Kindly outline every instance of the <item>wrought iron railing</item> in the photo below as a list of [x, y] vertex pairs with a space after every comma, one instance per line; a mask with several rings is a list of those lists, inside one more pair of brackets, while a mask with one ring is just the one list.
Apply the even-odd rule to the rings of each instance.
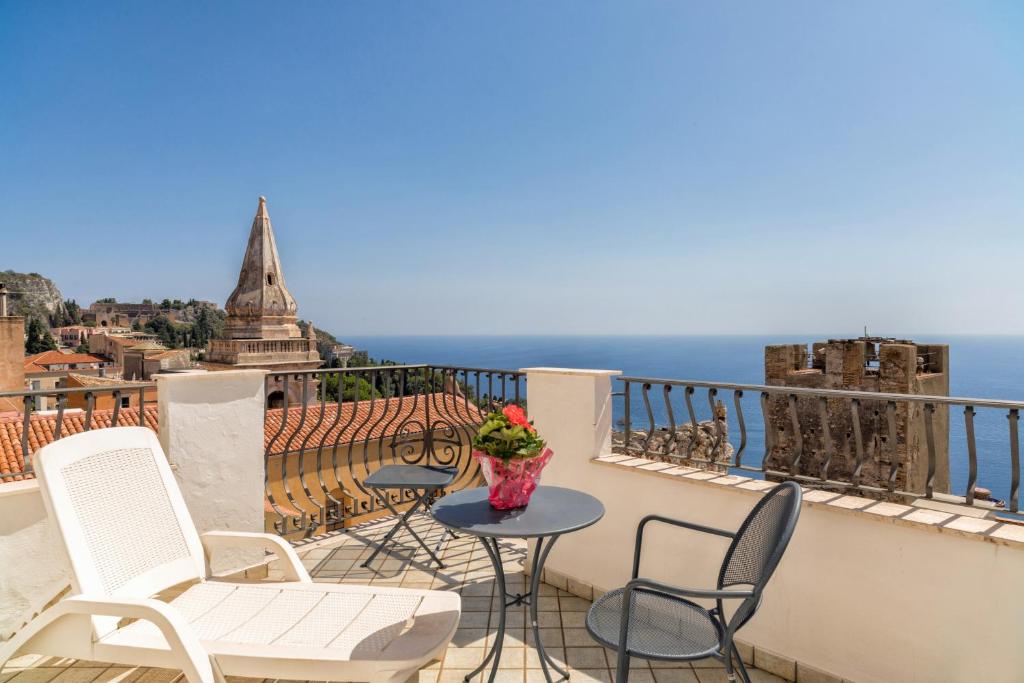
[[[763, 474], [772, 479], [793, 479], [809, 486], [848, 491], [898, 499], [939, 498], [972, 506], [982, 504], [978, 498], [979, 454], [977, 428], [979, 411], [1005, 416], [1006, 426], [1001, 430], [991, 422], [986, 424], [986, 445], [992, 450], [1005, 448], [1006, 457], [996, 461], [1009, 471], [989, 471], [986, 476], [995, 476], [1002, 493], [1008, 494], [1008, 501], [989, 501], [983, 505], [1019, 512], [1020, 466], [1019, 418], [1024, 402], [956, 397], [869, 392], [621, 376], [615, 444], [620, 452], [704, 466]], [[966, 450], [966, 470], [960, 490], [949, 476], [949, 457], [961, 457]], [[950, 437], [950, 407], [963, 410], [963, 431]], [[731, 393], [731, 404], [723, 411], [721, 399]], [[747, 418], [752, 409], [761, 415], [755, 423]], [[705, 394], [707, 409], [696, 397], [699, 392]]]
[[[44, 445], [73, 433], [113, 426], [141, 425], [156, 427], [155, 383], [132, 382], [128, 383], [86, 387], [79, 387], [0, 392], [0, 403], [13, 404], [21, 409], [0, 414], [0, 446], [4, 451], [4, 458], [0, 460], [0, 482], [30, 478], [34, 476], [32, 458], [34, 452]], [[49, 411], [37, 407], [43, 402], [52, 401], [55, 407]]]
[[[266, 496], [269, 525], [281, 534], [316, 534], [342, 527], [387, 509], [363, 484], [366, 477], [384, 464], [417, 464], [457, 468], [458, 474], [451, 489], [477, 484], [480, 470], [470, 456], [472, 438], [485, 413], [506, 403], [526, 401], [526, 374], [510, 370], [426, 365], [388, 365], [371, 367], [271, 373], [266, 378], [267, 406], [265, 444]], [[391, 504], [412, 501], [411, 492], [394, 493]]]

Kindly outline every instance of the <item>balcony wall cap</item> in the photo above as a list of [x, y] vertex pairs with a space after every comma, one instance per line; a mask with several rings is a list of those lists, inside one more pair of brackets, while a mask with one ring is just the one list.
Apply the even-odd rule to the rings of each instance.
[[546, 374], [570, 376], [618, 376], [623, 374], [621, 370], [586, 369], [570, 368], [538, 367], [533, 367], [529, 368], [521, 368], [519, 372], [534, 374]]
[[[920, 506], [904, 505], [860, 497], [804, 488], [804, 505], [831, 510], [837, 513], [857, 515], [863, 518], [987, 542], [1024, 549], [1024, 526], [995, 519], [978, 519], [975, 511], [968, 508], [951, 512], [928, 509]], [[648, 476], [688, 481], [695, 485], [710, 486], [742, 492], [749, 495], [759, 495], [775, 485], [769, 482], [733, 475], [681, 467], [661, 468], [661, 461], [608, 453], [590, 460], [595, 464], [633, 471]]]

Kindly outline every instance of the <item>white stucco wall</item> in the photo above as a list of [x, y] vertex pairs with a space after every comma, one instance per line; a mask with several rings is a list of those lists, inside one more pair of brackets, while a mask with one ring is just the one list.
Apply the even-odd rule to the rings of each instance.
[[68, 564], [63, 551], [51, 534], [44, 504], [35, 480], [0, 484], [0, 639], [5, 638], [30, 613], [39, 609], [68, 583]]
[[[767, 591], [760, 613], [739, 633], [743, 641], [852, 681], [902, 681], [957, 682], [966, 680], [1021, 681], [1024, 661], [1024, 543], [1004, 541], [813, 503], [805, 503], [794, 539]], [[547, 560], [547, 568], [603, 591], [628, 581], [636, 526], [642, 515], [657, 513], [734, 530], [761, 494], [747, 490], [592, 461], [605, 452], [611, 423], [608, 374], [568, 374], [536, 369], [528, 374], [530, 416], [556, 453], [544, 474], [544, 483], [582, 489], [601, 499], [607, 509], [604, 519], [593, 527], [562, 537]], [[643, 575], [694, 587], [713, 587], [727, 540], [673, 529], [651, 527], [645, 546]]]
[[[262, 532], [264, 524], [264, 370], [239, 370], [193, 374], [156, 375], [158, 396], [161, 443], [173, 467], [192, 517], [199, 531], [222, 530]], [[224, 551], [212, 561], [214, 572], [222, 572], [256, 563], [264, 557], [261, 552]]]
[[[218, 373], [175, 375], [157, 379], [162, 445], [170, 458], [190, 512], [200, 532], [213, 529], [263, 531], [263, 371], [235, 371]], [[53, 538], [36, 480], [0, 484], [0, 639], [17, 627], [28, 611], [40, 608], [68, 583], [67, 564], [57, 538]], [[214, 559], [213, 570], [220, 572], [251, 565], [264, 558], [262, 553], [227, 553]], [[116, 514], [116, 501], [110, 501], [112, 514]]]

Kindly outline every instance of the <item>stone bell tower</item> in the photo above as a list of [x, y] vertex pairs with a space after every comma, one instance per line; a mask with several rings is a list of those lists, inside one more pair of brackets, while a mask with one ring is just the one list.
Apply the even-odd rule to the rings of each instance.
[[[297, 303], [285, 284], [272, 226], [266, 207], [266, 199], [261, 197], [251, 229], [237, 284], [226, 303], [227, 319], [225, 327], [225, 339], [210, 341], [206, 356], [211, 369], [244, 368], [266, 369], [271, 373], [267, 398], [269, 406], [280, 405], [284, 397], [284, 374], [290, 371], [313, 370], [321, 365], [311, 322], [305, 336], [297, 323]], [[301, 401], [301, 382], [289, 381], [289, 402]]]

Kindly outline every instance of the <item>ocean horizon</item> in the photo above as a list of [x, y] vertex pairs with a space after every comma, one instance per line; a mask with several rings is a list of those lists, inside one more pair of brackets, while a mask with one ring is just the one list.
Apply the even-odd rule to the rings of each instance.
[[[851, 336], [831, 334], [736, 335], [350, 335], [342, 339], [378, 360], [516, 370], [528, 367], [562, 367], [621, 370], [625, 375], [665, 379], [696, 380], [758, 384], [764, 383], [764, 345], [807, 342]], [[921, 343], [944, 343], [950, 346], [950, 396], [1024, 401], [1024, 363], [1021, 359], [1024, 335], [952, 335], [930, 334], [917, 336], [899, 336]], [[1010, 478], [1009, 437], [1005, 412], [978, 408], [975, 425], [978, 454], [978, 484], [991, 490], [994, 497], [1005, 500], [1009, 498]], [[962, 495], [966, 490], [968, 459], [962, 412], [953, 407], [950, 411], [949, 451], [952, 492]], [[764, 455], [763, 425], [757, 397], [747, 395], [742, 403], [748, 429], [748, 444], [743, 463], [756, 465]], [[720, 394], [730, 412], [730, 441], [739, 443], [730, 394]], [[634, 424], [643, 429], [648, 424], [640, 403], [634, 403]], [[652, 396], [657, 424], [667, 423], [660, 398]], [[694, 404], [702, 420], [710, 415], [701, 392]], [[615, 403], [616, 419], [622, 416], [622, 398]], [[678, 396], [677, 421], [686, 413]]]

